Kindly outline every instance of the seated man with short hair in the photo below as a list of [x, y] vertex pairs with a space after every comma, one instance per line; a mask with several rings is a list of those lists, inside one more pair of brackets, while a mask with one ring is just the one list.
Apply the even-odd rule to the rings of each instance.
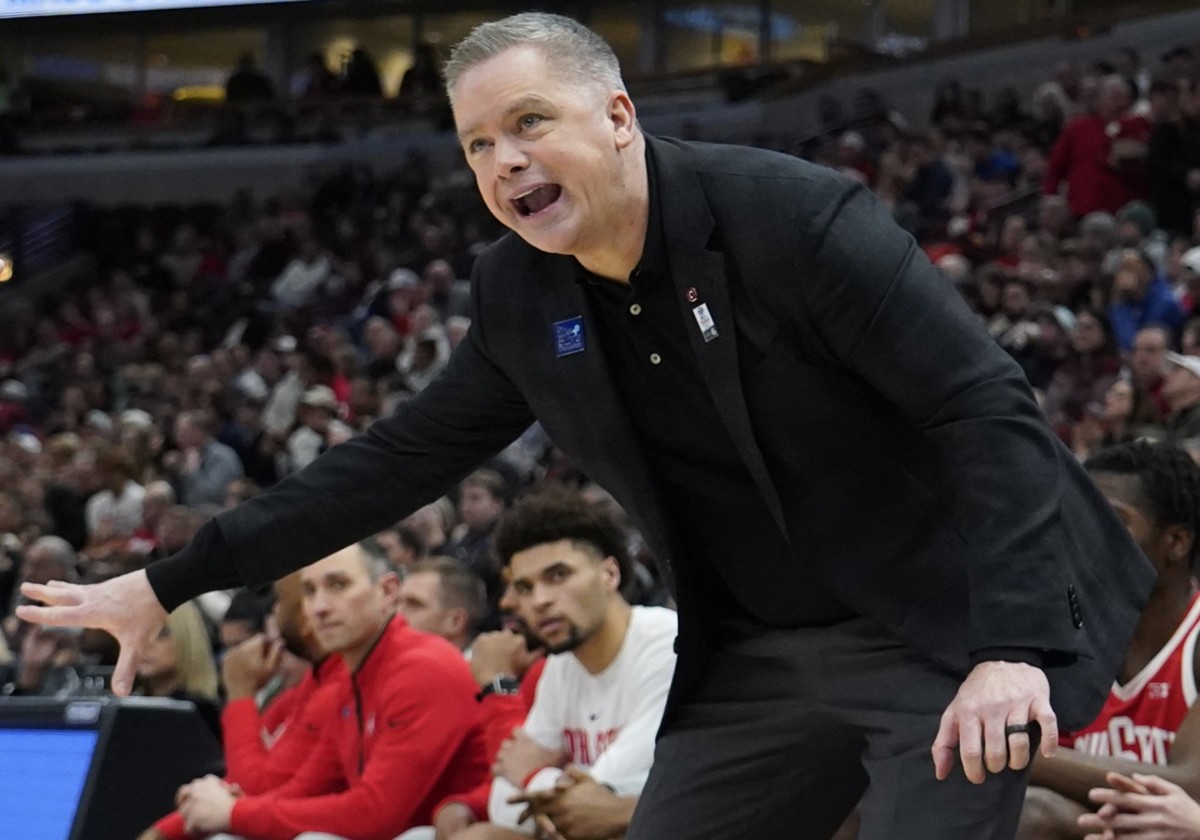
[[312, 746], [312, 753], [287, 783], [263, 795], [245, 795], [213, 776], [189, 784], [180, 790], [180, 808], [189, 831], [200, 836], [222, 831], [259, 840], [290, 840], [306, 832], [321, 832], [357, 840], [389, 840], [414, 826], [429, 824], [435, 803], [476, 785], [486, 774], [486, 757], [474, 682], [462, 654], [445, 640], [410, 628], [403, 617], [394, 615], [399, 579], [387, 564], [385, 552], [372, 540], [365, 540], [301, 570], [306, 616], [323, 648], [342, 657], [347, 676], [341, 682], [337, 719]]
[[1077, 818], [1094, 808], [1088, 791], [1106, 785], [1106, 773], [1155, 773], [1180, 785], [1193, 796], [1200, 794], [1200, 715], [1195, 704], [1200, 666], [1200, 596], [1193, 585], [1198, 549], [1197, 532], [1200, 527], [1200, 470], [1187, 453], [1171, 444], [1139, 441], [1099, 451], [1084, 465], [1159, 574], [1156, 585], [1142, 613], [1119, 674], [1097, 719], [1081, 730], [1061, 735], [1062, 748], [1053, 758], [1035, 757], [1018, 836], [1024, 840], [1061, 840], [1083, 837], [1088, 833], [1077, 825]]
[[[520, 838], [535, 832], [535, 821], [544, 833], [582, 818], [576, 799], [587, 795], [623, 833], [652, 764], [654, 744], [674, 670], [677, 621], [674, 611], [656, 607], [631, 607], [620, 594], [620, 585], [630, 566], [624, 532], [603, 509], [563, 490], [551, 490], [527, 497], [501, 518], [495, 536], [496, 551], [504, 566], [516, 612], [549, 653], [528, 718], [500, 748], [495, 760], [487, 814], [471, 808], [469, 797], [451, 798], [440, 804], [435, 823], [438, 838]], [[496, 679], [481, 694], [516, 691], [516, 680]], [[534, 818], [522, 818], [528, 808]]]

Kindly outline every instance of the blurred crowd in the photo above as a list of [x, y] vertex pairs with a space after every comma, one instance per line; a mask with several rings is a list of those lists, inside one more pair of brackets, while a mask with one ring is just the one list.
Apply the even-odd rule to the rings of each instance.
[[[0, 308], [0, 652], [3, 692], [63, 696], [101, 692], [116, 651], [104, 634], [35, 628], [14, 619], [20, 581], [97, 580], [143, 566], [182, 548], [209, 517], [270, 487], [394, 409], [437, 375], [470, 325], [472, 260], [498, 233], [464, 168], [438, 169], [415, 153], [386, 174], [353, 164], [314, 178], [310, 192], [258, 201], [243, 195], [226, 206], [89, 207], [78, 211], [76, 252], [89, 266], [62, 295], [34, 300], [5, 289]], [[1200, 450], [1200, 51], [1184, 45], [1149, 60], [1129, 48], [1089, 66], [1063, 65], [1027, 100], [1002, 89], [990, 100], [950, 79], [939, 86], [928, 132], [883, 107], [846, 125], [830, 113], [820, 135], [787, 148], [868, 185], [913, 235], [998, 342], [1023, 368], [1054, 429], [1082, 460], [1106, 446], [1148, 436]], [[472, 618], [471, 634], [499, 626], [503, 586], [490, 535], [506, 506], [535, 487], [567, 484], [600, 504], [607, 496], [574, 469], [536, 426], [452, 493], [377, 536], [392, 565], [401, 571], [431, 556], [445, 556], [484, 583], [488, 605]], [[216, 663], [224, 650], [267, 626], [270, 599], [241, 591], [212, 594], [174, 613], [140, 671], [139, 692], [195, 699], [217, 729], [222, 692]], [[623, 590], [631, 603], [662, 603], [665, 598], [635, 533], [629, 547], [639, 563]], [[251, 63], [230, 79], [230, 101], [272, 97]], [[334, 84], [313, 63], [311, 85]]]

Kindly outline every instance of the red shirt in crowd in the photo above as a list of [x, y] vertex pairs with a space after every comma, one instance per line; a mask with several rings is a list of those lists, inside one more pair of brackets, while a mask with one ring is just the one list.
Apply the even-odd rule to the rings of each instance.
[[1114, 214], [1129, 201], [1147, 198], [1147, 187], [1144, 166], [1134, 164], [1117, 169], [1109, 163], [1113, 142], [1119, 139], [1147, 142], [1151, 131], [1150, 123], [1141, 116], [1128, 116], [1106, 121], [1095, 115], [1084, 115], [1073, 120], [1065, 126], [1048, 158], [1043, 190], [1046, 195], [1057, 194], [1064, 179], [1067, 185], [1067, 199], [1072, 214], [1077, 218], [1095, 211], [1103, 211]]

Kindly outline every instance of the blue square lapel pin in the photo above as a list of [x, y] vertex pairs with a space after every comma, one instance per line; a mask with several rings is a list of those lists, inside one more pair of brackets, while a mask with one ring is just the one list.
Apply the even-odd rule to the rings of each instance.
[[581, 315], [552, 323], [553, 329], [556, 357], [560, 358], [582, 352], [586, 349], [583, 318]]

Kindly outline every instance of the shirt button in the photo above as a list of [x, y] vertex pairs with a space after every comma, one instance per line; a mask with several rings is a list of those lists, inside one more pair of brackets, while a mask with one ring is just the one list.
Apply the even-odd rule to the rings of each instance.
[[660, 355], [656, 353], [652, 353], [649, 358], [652, 365], [656, 365], [660, 364], [662, 360]]
[[629, 310], [630, 314], [636, 316], [640, 314], [642, 310], [640, 304], [635, 303], [630, 306]]

